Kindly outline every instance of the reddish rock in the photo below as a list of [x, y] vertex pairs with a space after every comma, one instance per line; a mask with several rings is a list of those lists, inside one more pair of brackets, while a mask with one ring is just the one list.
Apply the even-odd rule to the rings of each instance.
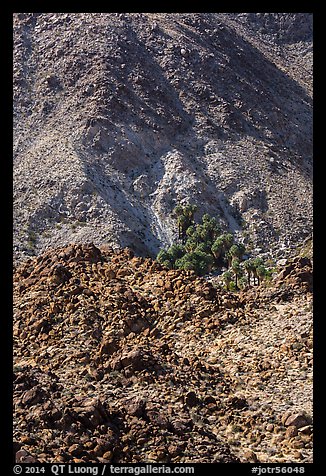
[[296, 426], [292, 425], [288, 427], [285, 434], [286, 437], [289, 438], [295, 437], [298, 433], [298, 430]]
[[20, 450], [16, 452], [15, 458], [15, 462], [18, 463], [36, 463], [39, 461], [24, 449], [20, 449]]
[[182, 435], [190, 431], [193, 426], [193, 423], [191, 419], [184, 420], [180, 419], [178, 420], [174, 420], [172, 423], [172, 431], [178, 435]]
[[118, 343], [115, 339], [108, 337], [104, 337], [101, 343], [101, 345], [99, 351], [100, 356], [104, 356], [105, 355], [109, 356], [113, 354], [118, 348]]
[[285, 427], [286, 426], [294, 426], [298, 429], [305, 426], [309, 425], [311, 422], [311, 418], [304, 414], [298, 413], [295, 414], [292, 414], [287, 417], [284, 422]]
[[[149, 260], [129, 261], [124, 252], [113, 253], [108, 257], [110, 264], [95, 253], [95, 263], [85, 259], [85, 247], [75, 245], [67, 258], [64, 246], [47, 257], [35, 270], [35, 281], [22, 292], [18, 289], [22, 278], [20, 268], [15, 272], [14, 305], [15, 357], [14, 390], [16, 437], [15, 452], [33, 450], [42, 461], [71, 462], [75, 461], [129, 463], [151, 459], [178, 462], [180, 457], [189, 462], [236, 462], [235, 451], [243, 458], [243, 450], [252, 444], [261, 444], [259, 452], [267, 460], [273, 453], [264, 454], [265, 448], [282, 452], [285, 431], [279, 432], [272, 409], [264, 406], [264, 385], [272, 389], [273, 380], [282, 376], [276, 363], [283, 367], [292, 358], [309, 367], [309, 355], [304, 341], [292, 352], [293, 339], [287, 339], [291, 333], [311, 340], [311, 333], [301, 320], [307, 296], [300, 290], [304, 305], [290, 301], [298, 297], [291, 284], [286, 284], [287, 300], [280, 305], [297, 309], [298, 315], [288, 315], [284, 348], [278, 341], [274, 351], [264, 357], [258, 351], [265, 351], [264, 343], [271, 344], [268, 333], [256, 349], [257, 331], [264, 328], [267, 304], [277, 300], [279, 288], [272, 285], [260, 292], [252, 292], [250, 300], [243, 291], [240, 306], [238, 296], [222, 292], [219, 301], [207, 299], [210, 287], [202, 280], [186, 272], [163, 273]], [[304, 443], [302, 462], [309, 458], [312, 426], [308, 424], [300, 427], [287, 425], [285, 439], [300, 438]], [[60, 264], [70, 272], [72, 277], [55, 286], [42, 282], [40, 276], [44, 270]], [[109, 266], [116, 273], [121, 267], [131, 269], [118, 279], [107, 279], [104, 272]], [[167, 293], [157, 283], [157, 275], [164, 281], [167, 275], [172, 287]], [[265, 421], [274, 423], [274, 430], [266, 431]], [[249, 392], [255, 382], [259, 382], [251, 400]], [[246, 384], [246, 398], [237, 395]], [[212, 330], [212, 323], [219, 321], [219, 328]], [[274, 308], [270, 317], [280, 317]], [[247, 455], [247, 460], [254, 462], [254, 456]], [[257, 378], [258, 363], [261, 371]], [[292, 416], [288, 413], [284, 421]]]
[[72, 275], [68, 268], [60, 264], [59, 264], [52, 266], [50, 273], [52, 280], [55, 284], [58, 284], [67, 282], [72, 276]]
[[138, 399], [134, 400], [131, 400], [124, 403], [124, 408], [129, 415], [140, 417], [144, 415], [146, 404], [146, 400], [142, 399]]
[[190, 407], [193, 407], [197, 405], [198, 403], [198, 399], [196, 393], [192, 391], [189, 391], [185, 396], [185, 404]]
[[102, 403], [97, 399], [87, 400], [83, 401], [83, 406], [78, 407], [74, 407], [72, 415], [77, 420], [85, 427], [91, 429], [95, 429], [107, 420], [108, 416], [106, 411]]
[[44, 400], [46, 396], [44, 391], [40, 388], [36, 386], [28, 390], [23, 394], [22, 399], [22, 404], [26, 406], [36, 405]]
[[234, 396], [229, 399], [229, 405], [234, 408], [237, 409], [242, 409], [247, 407], [248, 405], [248, 404], [247, 400], [243, 397], [240, 397]]

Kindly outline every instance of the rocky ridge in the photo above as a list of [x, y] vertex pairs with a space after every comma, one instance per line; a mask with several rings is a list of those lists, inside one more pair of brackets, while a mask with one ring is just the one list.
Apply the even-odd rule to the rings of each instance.
[[16, 13], [14, 19], [14, 239], [15, 259], [20, 260], [54, 246], [93, 241], [96, 245], [129, 246], [142, 255], [155, 255], [161, 246], [170, 244], [175, 239], [175, 227], [170, 213], [178, 202], [198, 203], [202, 210], [218, 217], [225, 227], [238, 234], [254, 248], [287, 250], [312, 233], [312, 15], [305, 13], [230, 14], [216, 13], [164, 14], [154, 13], [117, 14], [109, 13]]
[[312, 261], [304, 257], [284, 261], [271, 285], [250, 288], [237, 294], [228, 292], [191, 272], [164, 269], [157, 262], [136, 256], [128, 249], [119, 251], [90, 244], [78, 244], [47, 251], [17, 267], [14, 272], [14, 445], [16, 462], [180, 462], [312, 462]]

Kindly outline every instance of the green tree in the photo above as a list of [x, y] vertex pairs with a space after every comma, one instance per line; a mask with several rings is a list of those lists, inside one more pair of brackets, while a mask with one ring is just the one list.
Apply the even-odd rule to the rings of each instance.
[[177, 217], [178, 225], [178, 236], [184, 243], [186, 234], [187, 229], [194, 223], [194, 215], [197, 209], [197, 205], [188, 204], [184, 206], [179, 204], [175, 208], [173, 213]]
[[185, 237], [186, 230], [188, 225], [188, 220], [186, 216], [182, 215], [181, 214], [178, 218], [178, 237], [184, 241]]
[[196, 248], [201, 242], [201, 238], [196, 227], [189, 235], [187, 240], [185, 244], [187, 251], [194, 251]]
[[164, 267], [171, 269], [173, 269], [173, 265], [171, 261], [170, 260], [166, 260], [161, 263]]
[[257, 268], [256, 273], [257, 271], [258, 285], [260, 284], [262, 280], [264, 280], [267, 275], [267, 271], [265, 267], [263, 265], [259, 265]]
[[238, 259], [234, 259], [232, 263], [231, 269], [235, 275], [235, 285], [237, 289], [238, 287], [238, 278], [242, 276], [243, 272], [241, 267], [240, 262]]
[[196, 205], [190, 204], [188, 204], [184, 206], [184, 215], [188, 217], [190, 224], [193, 223], [194, 219], [194, 215], [198, 208]]
[[197, 274], [201, 276], [205, 274], [210, 271], [213, 262], [213, 258], [210, 254], [200, 251], [195, 250], [195, 252], [187, 253], [181, 258], [176, 261], [176, 267], [180, 269], [190, 270], [191, 268]]
[[222, 276], [224, 282], [226, 286], [227, 290], [229, 290], [230, 284], [232, 280], [232, 273], [228, 270], [224, 272]]
[[196, 229], [194, 225], [192, 225], [188, 227], [186, 231], [186, 235], [189, 237], [193, 236], [195, 232]]
[[217, 263], [221, 260], [224, 250], [224, 240], [221, 235], [214, 242], [211, 248], [211, 251]]
[[167, 250], [161, 249], [158, 254], [156, 258], [158, 262], [162, 264], [166, 261], [170, 261], [170, 257], [171, 258]]
[[257, 271], [259, 267], [263, 265], [263, 260], [261, 257], [257, 257], [252, 259], [252, 272], [254, 280], [254, 286], [256, 283], [256, 278], [257, 280], [258, 286], [260, 282], [258, 275], [258, 273]]
[[156, 258], [158, 262], [171, 269], [174, 269], [176, 260], [180, 259], [185, 253], [185, 250], [183, 246], [179, 244], [174, 244], [170, 246], [168, 250], [160, 250]]
[[211, 247], [209, 242], [202, 242], [196, 247], [196, 251], [200, 251], [206, 253], [206, 254], [210, 254], [212, 263], [213, 261], [213, 257], [211, 255]]
[[226, 255], [232, 245], [234, 239], [232, 234], [228, 233], [227, 234], [223, 234], [217, 237], [213, 244], [212, 245], [211, 250], [214, 257], [217, 263], [218, 264], [222, 264], [222, 262], [223, 258], [227, 256]]
[[244, 275], [239, 278], [238, 284], [240, 288], [240, 289], [244, 289], [247, 286], [248, 282], [246, 276], [245, 277]]
[[215, 218], [211, 218], [207, 213], [202, 217], [203, 222], [195, 225], [191, 225], [186, 231], [186, 234], [188, 238], [185, 244], [186, 248], [188, 252], [194, 251], [198, 245], [203, 244], [207, 245], [204, 251], [211, 253], [210, 249], [207, 248], [211, 248], [213, 241], [219, 232], [219, 228], [217, 222]]
[[229, 284], [229, 291], [232, 291], [233, 292], [237, 291], [238, 288], [237, 288], [235, 283], [232, 279]]
[[253, 261], [252, 259], [247, 259], [243, 264], [243, 266], [247, 273], [248, 284], [250, 287], [251, 280], [251, 276], [253, 272], [254, 268]]
[[232, 233], [227, 233], [222, 235], [221, 235], [223, 239], [224, 243], [225, 252], [228, 251], [234, 242], [234, 237]]
[[168, 254], [171, 258], [174, 264], [176, 260], [180, 258], [185, 254], [185, 247], [179, 244], [172, 244], [168, 250]]
[[239, 243], [235, 244], [233, 244], [230, 248], [229, 252], [232, 258], [233, 259], [237, 259], [241, 261], [245, 252], [245, 247], [243, 244]]
[[178, 216], [183, 214], [183, 211], [184, 207], [180, 204], [176, 205], [176, 206], [173, 211], [174, 214]]
[[[223, 279], [226, 283], [228, 289], [237, 289], [251, 283], [252, 278], [254, 285], [267, 278], [271, 274], [265, 267], [262, 258], [252, 258], [248, 259], [242, 264], [243, 257], [245, 252], [245, 246], [241, 243], [235, 243], [234, 237], [232, 233], [222, 233], [215, 217], [211, 217], [208, 213], [203, 214], [200, 223], [195, 224], [194, 219], [195, 212], [197, 211], [197, 206], [191, 204], [183, 205], [178, 204], [174, 210], [174, 215], [177, 219], [178, 223], [178, 233], [179, 239], [182, 239], [182, 244], [176, 243], [171, 246], [166, 250], [160, 250], [157, 256], [157, 260], [165, 266], [171, 269], [178, 268], [188, 270], [192, 270], [199, 275], [203, 275], [226, 264], [226, 259], [229, 268], [228, 272], [224, 273]], [[247, 279], [243, 275], [245, 270], [247, 274]]]
[[198, 242], [194, 236], [192, 236], [188, 238], [185, 244], [185, 248], [187, 253], [189, 253], [194, 252], [198, 245]]
[[217, 238], [221, 231], [220, 226], [219, 226], [215, 217], [210, 217], [210, 215], [208, 214], [204, 214], [202, 218], [202, 236], [204, 237], [205, 241], [208, 241], [212, 242]]

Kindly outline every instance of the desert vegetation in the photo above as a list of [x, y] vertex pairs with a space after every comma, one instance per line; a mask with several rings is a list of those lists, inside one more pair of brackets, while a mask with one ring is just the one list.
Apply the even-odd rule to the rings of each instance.
[[195, 214], [199, 211], [197, 206], [189, 203], [185, 205], [177, 205], [173, 213], [177, 223], [177, 241], [168, 248], [160, 250], [157, 256], [157, 261], [169, 269], [193, 270], [199, 277], [209, 273], [222, 274], [223, 282], [228, 290], [236, 290], [253, 285], [258, 285], [265, 279], [270, 278], [272, 270], [267, 267], [261, 257], [250, 257], [243, 243], [237, 242], [233, 234], [229, 232], [223, 232], [217, 218], [205, 213], [199, 221], [195, 223]]

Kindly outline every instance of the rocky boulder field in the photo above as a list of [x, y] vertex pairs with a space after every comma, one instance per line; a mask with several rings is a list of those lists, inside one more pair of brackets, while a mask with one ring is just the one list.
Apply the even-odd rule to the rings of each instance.
[[196, 277], [192, 272], [165, 269], [152, 259], [137, 257], [128, 249], [118, 251], [89, 244], [76, 244], [47, 251], [37, 257], [30, 258], [14, 270], [14, 447], [16, 462], [106, 462], [121, 463], [154, 462], [191, 463], [200, 462], [312, 462], [312, 267], [309, 258], [301, 257], [284, 260], [271, 283], [250, 288], [239, 293], [226, 292], [216, 281]]

